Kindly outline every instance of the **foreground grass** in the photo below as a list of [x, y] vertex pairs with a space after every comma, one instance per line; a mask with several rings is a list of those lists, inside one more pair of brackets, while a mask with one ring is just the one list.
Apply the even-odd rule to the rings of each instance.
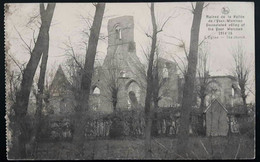
[[[254, 158], [254, 140], [247, 137], [235, 136], [228, 137], [191, 137], [189, 141], [189, 147], [192, 153], [187, 157], [183, 157], [179, 156], [176, 152], [177, 145], [177, 138], [153, 138], [152, 143], [152, 150], [154, 159], [220, 159], [250, 159]], [[84, 152], [83, 159], [144, 159], [144, 143], [143, 139], [126, 138], [128, 139], [112, 140], [86, 140], [84, 143], [85, 148]], [[69, 142], [57, 142], [55, 143], [40, 143], [37, 153], [37, 159], [80, 159], [74, 154], [77, 150], [73, 144]]]

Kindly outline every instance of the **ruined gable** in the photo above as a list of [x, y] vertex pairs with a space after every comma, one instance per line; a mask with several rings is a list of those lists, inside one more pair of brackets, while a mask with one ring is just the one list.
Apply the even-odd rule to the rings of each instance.
[[63, 93], [64, 93], [70, 89], [70, 85], [71, 86], [64, 73], [64, 71], [63, 71], [61, 66], [59, 66], [59, 67], [50, 86], [50, 88], [51, 94], [55, 96], [55, 95], [59, 95]]
[[204, 112], [206, 115], [206, 132], [207, 136], [226, 136], [228, 133], [229, 129], [229, 125], [228, 112], [226, 108], [216, 99], [212, 101], [212, 102]]

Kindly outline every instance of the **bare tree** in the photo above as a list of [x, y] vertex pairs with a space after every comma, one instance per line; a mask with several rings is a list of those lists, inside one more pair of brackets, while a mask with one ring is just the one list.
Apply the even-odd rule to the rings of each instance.
[[[16, 95], [20, 87], [21, 82], [22, 78], [22, 76], [24, 69], [24, 64], [22, 64], [16, 59], [10, 55], [8, 53], [7, 57], [8, 55], [10, 59], [10, 61], [7, 61], [7, 64], [12, 61], [19, 69], [19, 71], [13, 70], [14, 71], [7, 70], [6, 73], [8, 79], [6, 80], [10, 80], [9, 81], [9, 88], [8, 96], [9, 102], [10, 100], [13, 105], [16, 101]], [[6, 65], [9, 66], [11, 65]], [[9, 69], [8, 67], [7, 69]]]
[[81, 80], [80, 102], [76, 109], [76, 115], [75, 130], [73, 138], [73, 140], [77, 147], [80, 155], [78, 156], [82, 156], [84, 149], [83, 150], [84, 143], [81, 141], [84, 141], [84, 131], [83, 116], [87, 109], [88, 109], [89, 105], [88, 105], [91, 86], [92, 77], [94, 69], [94, 63], [96, 54], [100, 31], [103, 17], [105, 8], [105, 3], [98, 3], [93, 5], [96, 7], [93, 23], [92, 25], [88, 42], [88, 46], [86, 54], [84, 68]]
[[157, 45], [157, 34], [163, 31], [163, 28], [169, 19], [170, 17], [164, 22], [160, 29], [159, 30], [156, 21], [154, 7], [154, 3], [151, 3], [151, 7], [150, 8], [152, 25], [153, 29], [152, 36], [148, 34], [146, 34], [147, 36], [151, 38], [152, 42], [150, 51], [149, 55], [149, 59], [147, 73], [147, 85], [146, 89], [145, 108], [145, 158], [150, 158], [152, 157], [151, 142], [151, 132], [152, 124], [153, 112], [151, 108], [151, 103], [153, 96], [153, 87], [154, 81], [153, 72], [154, 60], [154, 56], [156, 51]]
[[[152, 135], [157, 135], [157, 111], [159, 107], [159, 102], [162, 98], [165, 94], [166, 96], [167, 91], [162, 91], [168, 86], [167, 83], [167, 78], [166, 80], [163, 76], [163, 69], [162, 64], [161, 66], [162, 61], [160, 57], [159, 47], [156, 48], [155, 56], [156, 56], [153, 63], [152, 72], [153, 82], [152, 97], [151, 102], [153, 102], [154, 106], [154, 110], [153, 112], [154, 114], [152, 122]], [[146, 66], [142, 64], [142, 65], [137, 67], [138, 71], [144, 79], [147, 83], [148, 81], [148, 79], [146, 71]], [[146, 57], [147, 63], [148, 65], [149, 63], [149, 49], [148, 47], [146, 51], [142, 48], [144, 56]], [[142, 88], [146, 88], [143, 84], [142, 87]]]
[[[165, 76], [164, 67], [162, 67], [162, 60], [160, 60], [159, 56], [160, 54], [158, 49], [157, 47], [156, 54], [156, 58], [154, 63], [153, 72], [153, 98], [152, 98], [154, 105], [154, 115], [152, 125], [152, 135], [154, 135], [156, 136], [158, 132], [157, 129], [157, 119], [158, 121], [157, 113], [159, 106], [159, 102], [165, 94], [169, 92], [166, 90], [168, 86], [168, 80], [167, 82], [168, 77], [167, 75], [165, 79]], [[167, 74], [168, 75], [168, 71]]]
[[75, 50], [70, 39], [70, 38], [67, 40], [69, 41], [64, 43], [64, 50], [65, 54], [67, 57], [65, 65], [66, 65], [65, 68], [68, 78], [69, 83], [70, 81], [71, 88], [70, 86], [72, 93], [73, 91], [74, 99], [76, 100], [76, 104], [75, 107], [77, 107], [77, 103], [81, 102], [80, 101], [80, 96], [81, 86], [80, 88], [81, 83], [81, 79], [83, 72], [84, 68], [84, 59], [80, 52]]
[[116, 111], [118, 100], [118, 95], [119, 87], [118, 78], [115, 78], [114, 72], [109, 73], [113, 75], [110, 75], [109, 81], [110, 83], [108, 85], [111, 95], [111, 100], [113, 107], [113, 111]]
[[32, 149], [35, 150], [36, 146], [39, 141], [39, 134], [41, 129], [42, 121], [42, 117], [43, 103], [45, 95], [44, 96], [45, 82], [45, 78], [47, 66], [48, 57], [49, 47], [49, 33], [47, 32], [45, 36], [45, 42], [43, 45], [43, 51], [41, 60], [40, 71], [39, 77], [37, 85], [36, 106], [36, 110], [35, 117], [36, 121], [35, 122], [35, 127], [33, 133], [33, 138], [35, 138], [34, 144]]
[[[151, 35], [147, 33], [145, 33], [147, 37], [151, 38], [151, 48], [148, 48], [149, 52], [146, 52], [143, 48], [143, 51], [148, 61], [147, 73], [146, 71], [145, 73], [145, 66], [142, 66], [138, 67], [140, 72], [142, 76], [144, 76], [146, 81], [147, 81], [146, 87], [145, 108], [145, 138], [145, 158], [152, 158], [151, 141], [152, 120], [154, 117], [154, 112], [152, 104], [152, 101], [154, 101], [158, 108], [158, 103], [160, 99], [159, 95], [160, 83], [158, 74], [158, 69], [157, 64], [154, 63], [159, 60], [155, 59], [154, 59], [157, 48], [157, 34], [163, 31], [163, 29], [166, 24], [172, 17], [172, 16], [167, 17], [167, 18], [162, 24], [159, 28], [156, 20], [154, 8], [154, 3], [151, 3], [150, 9], [152, 26], [153, 30]], [[154, 89], [154, 88], [155, 83], [158, 88]], [[153, 94], [156, 93], [156, 95]]]
[[204, 109], [206, 105], [205, 104], [205, 100], [208, 93], [208, 91], [207, 91], [210, 80], [209, 69], [209, 61], [208, 63], [209, 57], [209, 53], [208, 46], [206, 45], [199, 47], [198, 62], [197, 72], [198, 76], [198, 82], [197, 89], [197, 93], [200, 99], [200, 107], [202, 111]]
[[171, 58], [176, 64], [183, 77], [185, 77], [185, 76], [187, 73], [188, 66], [187, 65], [188, 55], [188, 51], [186, 47], [185, 41], [181, 39], [174, 36], [168, 36], [166, 37], [173, 38], [175, 40], [179, 41], [178, 42], [177, 44], [173, 43], [165, 42], [165, 43], [176, 46], [177, 47], [181, 49], [183, 49], [183, 51], [185, 55], [185, 57], [184, 58], [174, 53], [171, 53], [167, 52], [172, 55]]
[[25, 145], [27, 141], [28, 137], [27, 130], [25, 123], [25, 117], [27, 113], [27, 109], [29, 100], [29, 97], [32, 85], [34, 75], [42, 55], [45, 50], [46, 46], [46, 36], [47, 36], [49, 32], [50, 26], [54, 11], [55, 7], [55, 3], [49, 4], [48, 5], [46, 9], [44, 8], [44, 4], [40, 3], [40, 9], [41, 25], [38, 37], [35, 43], [35, 45], [31, 52], [31, 56], [29, 62], [28, 62], [24, 71], [21, 84], [20, 89], [17, 93], [16, 97], [16, 101], [14, 105], [13, 105], [15, 112], [15, 122], [17, 125], [17, 133], [20, 132], [17, 143], [13, 146], [17, 148], [18, 148], [17, 158], [26, 158], [26, 154]]
[[117, 105], [119, 96], [118, 97], [119, 89], [121, 86], [119, 79], [120, 79], [120, 68], [119, 64], [117, 60], [117, 58], [115, 58], [116, 54], [117, 48], [116, 48], [114, 53], [113, 54], [111, 61], [109, 62], [108, 69], [103, 69], [104, 74], [106, 77], [106, 83], [109, 93], [108, 97], [109, 96], [108, 100], [112, 103], [113, 107], [113, 108], [114, 113], [117, 109]]
[[234, 75], [237, 79], [240, 88], [241, 96], [241, 97], [243, 101], [243, 105], [246, 106], [247, 103], [246, 102], [247, 96], [246, 91], [246, 87], [248, 82], [248, 78], [250, 73], [250, 67], [248, 61], [248, 60], [246, 57], [246, 52], [242, 44], [238, 44], [233, 50], [232, 52], [233, 54], [233, 58], [235, 66], [233, 67], [233, 71]]
[[152, 157], [151, 142], [151, 134], [152, 118], [151, 103], [153, 84], [153, 77], [152, 72], [154, 59], [155, 49], [156, 51], [157, 35], [158, 33], [157, 26], [155, 18], [154, 5], [154, 3], [151, 3], [150, 11], [151, 13], [151, 18], [153, 29], [152, 42], [150, 54], [149, 59], [147, 74], [147, 85], [145, 103], [145, 158], [150, 158]]
[[96, 54], [97, 45], [98, 43], [100, 30], [104, 13], [105, 7], [105, 3], [97, 3], [99, 4], [95, 4], [96, 10], [93, 22], [91, 29], [90, 36], [89, 38], [87, 51], [86, 55], [84, 68], [84, 72], [82, 76], [81, 88], [82, 90], [81, 94], [82, 102], [80, 106], [80, 109], [85, 110], [88, 108], [88, 102], [90, 91], [92, 76], [94, 67], [94, 63]]
[[178, 137], [178, 145], [177, 152], [182, 155], [187, 156], [188, 152], [189, 127], [190, 114], [191, 108], [193, 105], [194, 92], [196, 76], [197, 62], [198, 58], [197, 60], [199, 41], [199, 34], [201, 18], [204, 4], [204, 2], [196, 2], [196, 5], [193, 11], [193, 20], [191, 29], [190, 48], [188, 58], [188, 66], [187, 73], [185, 76], [185, 80], [183, 94], [182, 105], [180, 123], [180, 127]]

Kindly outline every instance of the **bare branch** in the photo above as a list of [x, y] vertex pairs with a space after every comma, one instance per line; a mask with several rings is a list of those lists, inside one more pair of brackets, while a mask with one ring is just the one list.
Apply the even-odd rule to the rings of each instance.
[[203, 8], [203, 9], [209, 6], [209, 3], [207, 3]]
[[27, 27], [35, 21], [37, 22], [37, 20], [40, 16], [40, 14], [38, 12], [37, 14], [31, 17], [30, 18], [26, 25]]
[[[177, 47], [183, 48], [185, 54], [188, 61], [188, 53], [185, 46], [185, 42], [181, 39], [174, 36], [170, 36], [166, 35], [165, 36], [176, 39], [177, 40], [182, 44], [177, 45], [172, 43], [172, 45], [179, 46]], [[170, 44], [170, 43], [169, 42], [169, 44]]]
[[149, 59], [149, 54], [148, 53], [150, 52], [146, 52], [143, 47], [144, 46], [140, 45], [144, 55], [145, 55], [147, 62]]
[[191, 1], [192, 10], [192, 12], [193, 14], [195, 9], [193, 3]]
[[147, 37], [151, 38], [152, 40], [152, 36], [147, 33], [145, 33]]
[[35, 30], [33, 30], [33, 39], [34, 45], [36, 43], [36, 39], [34, 33], [35, 35]]
[[22, 74], [24, 70], [23, 69], [21, 65], [20, 67], [20, 65], [11, 55], [7, 54], [17, 66], [20, 70], [20, 71]]
[[243, 100], [243, 104], [246, 105], [246, 100], [247, 96], [246, 91], [246, 86], [247, 84], [250, 71], [247, 58], [244, 56], [246, 56], [246, 52], [242, 44], [238, 44], [234, 49], [233, 47], [233, 51], [232, 51], [234, 63], [235, 64], [233, 68], [233, 74], [234, 72], [236, 79], [237, 77], [238, 84], [240, 88], [241, 93], [241, 97]]
[[182, 58], [180, 58], [177, 54], [173, 54], [177, 57], [178, 57], [178, 58], [181, 62], [183, 66], [183, 69], [182, 69], [177, 61], [174, 57], [170, 57], [173, 59], [177, 66], [180, 71], [181, 71], [184, 77], [186, 75], [187, 67], [187, 66], [184, 62]]
[[69, 37], [69, 44], [64, 43], [64, 44], [69, 50], [70, 52], [71, 50], [71, 53], [65, 50], [67, 49], [64, 50], [69, 54], [72, 54], [70, 56], [72, 57], [75, 62], [80, 68], [80, 69], [84, 69], [80, 62], [77, 60], [75, 52], [70, 39]]
[[158, 31], [157, 32], [157, 33], [162, 32], [165, 25], [172, 17], [173, 16], [169, 16], [163, 24], [160, 30]]
[[198, 46], [200, 46], [204, 41], [208, 39], [208, 37], [209, 37], [215, 33], [211, 33], [210, 35], [204, 37], [204, 39], [200, 42]]
[[194, 11], [188, 8], [180, 7], [179, 8], [190, 11], [192, 14]]
[[25, 47], [28, 51], [31, 55], [32, 54], [32, 50], [30, 46], [29, 46], [23, 38], [20, 33], [16, 28], [14, 25], [14, 28], [18, 34], [20, 38], [26, 47]]
[[89, 18], [87, 18], [80, 14], [80, 17], [83, 21], [84, 19], [84, 22], [88, 25], [88, 29], [91, 29], [92, 23], [91, 24], [92, 20]]

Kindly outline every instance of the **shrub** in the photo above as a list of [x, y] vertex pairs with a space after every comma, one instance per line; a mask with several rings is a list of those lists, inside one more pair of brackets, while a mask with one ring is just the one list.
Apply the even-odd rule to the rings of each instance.
[[124, 134], [124, 125], [123, 121], [119, 116], [118, 114], [117, 114], [113, 116], [112, 119], [112, 123], [110, 128], [109, 133], [110, 138], [115, 138], [122, 137]]
[[244, 120], [241, 122], [240, 120], [239, 124], [239, 128], [240, 134], [248, 136], [250, 138], [254, 138], [255, 123], [254, 120]]

